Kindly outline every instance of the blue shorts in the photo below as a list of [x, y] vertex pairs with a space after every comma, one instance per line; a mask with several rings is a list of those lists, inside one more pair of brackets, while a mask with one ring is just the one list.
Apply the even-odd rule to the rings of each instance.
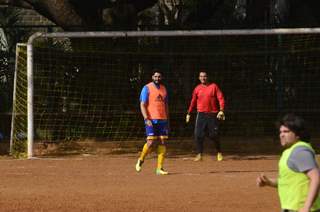
[[167, 120], [151, 120], [152, 124], [152, 126], [148, 126], [145, 122], [146, 135], [148, 140], [155, 140], [160, 138], [161, 139], [167, 139], [168, 137], [168, 124]]

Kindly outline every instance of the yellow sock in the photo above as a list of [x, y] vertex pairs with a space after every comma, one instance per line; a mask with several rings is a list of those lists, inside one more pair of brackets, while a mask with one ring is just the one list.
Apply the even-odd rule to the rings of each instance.
[[149, 151], [149, 148], [147, 144], [148, 143], [144, 144], [141, 154], [139, 158], [141, 161], [144, 161], [145, 156], [147, 155]]
[[163, 164], [165, 156], [166, 150], [166, 146], [164, 145], [158, 145], [157, 152], [158, 152], [158, 156], [157, 169], [161, 169], [163, 166]]

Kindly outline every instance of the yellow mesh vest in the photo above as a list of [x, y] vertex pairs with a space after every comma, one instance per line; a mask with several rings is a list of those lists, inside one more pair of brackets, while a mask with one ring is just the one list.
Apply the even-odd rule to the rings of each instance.
[[[281, 208], [291, 210], [297, 210], [303, 207], [308, 193], [309, 182], [309, 178], [303, 173], [295, 172], [290, 169], [287, 164], [290, 155], [295, 147], [300, 146], [304, 146], [311, 149], [314, 152], [310, 144], [300, 141], [299, 141], [283, 152], [279, 162], [278, 190], [278, 193], [280, 198]], [[314, 203], [311, 211], [320, 209], [320, 200], [319, 195]]]

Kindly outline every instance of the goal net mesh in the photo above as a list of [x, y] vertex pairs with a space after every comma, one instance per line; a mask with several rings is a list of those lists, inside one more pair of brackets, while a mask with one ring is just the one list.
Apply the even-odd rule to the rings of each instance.
[[[35, 142], [59, 142], [73, 140], [116, 141], [144, 140], [144, 125], [139, 106], [139, 97], [142, 87], [151, 80], [151, 71], [156, 68], [162, 71], [164, 83], [168, 89], [170, 114], [170, 139], [192, 139], [195, 115], [187, 126], [184, 120], [193, 89], [199, 83], [198, 74], [200, 69], [205, 69], [211, 81], [216, 83], [224, 93], [226, 101], [226, 120], [221, 126], [221, 135], [241, 137], [270, 135], [275, 132], [274, 123], [279, 116], [288, 112], [294, 112], [302, 115], [311, 122], [315, 133], [319, 125], [315, 118], [320, 112], [319, 90], [320, 86], [320, 35], [287, 35], [211, 36], [132, 37], [94, 38], [38, 38], [34, 44], [34, 64], [33, 68], [34, 80], [34, 120]], [[13, 141], [27, 140], [27, 89], [26, 46], [20, 46], [18, 56], [14, 109]], [[17, 145], [17, 149], [25, 147]]]

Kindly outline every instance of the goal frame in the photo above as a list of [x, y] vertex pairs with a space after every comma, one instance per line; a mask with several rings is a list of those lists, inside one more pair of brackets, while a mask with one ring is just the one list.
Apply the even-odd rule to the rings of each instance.
[[[262, 35], [274, 35], [297, 34], [320, 34], [320, 28], [279, 28], [277, 29], [250, 29], [228, 30], [194, 30], [186, 31], [188, 30], [166, 31], [125, 31], [85, 32], [65, 32], [43, 33], [39, 32], [35, 33], [29, 37], [27, 44], [27, 158], [29, 159], [33, 158], [34, 130], [34, 105], [33, 107], [34, 99], [33, 67], [34, 66], [33, 59], [33, 42], [39, 38], [96, 38], [119, 37], [117, 38], [126, 37], [169, 37], [178, 36], [182, 37], [199, 36], [239, 36]], [[10, 152], [12, 149], [12, 142], [10, 142]], [[13, 127], [11, 129], [11, 138], [12, 134]]]

